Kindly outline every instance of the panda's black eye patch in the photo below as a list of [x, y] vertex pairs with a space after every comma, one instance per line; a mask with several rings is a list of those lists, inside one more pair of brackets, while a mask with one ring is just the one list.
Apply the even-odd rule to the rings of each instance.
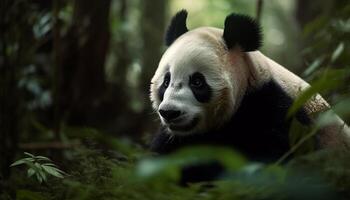
[[158, 96], [161, 102], [163, 100], [164, 94], [170, 83], [171, 77], [171, 76], [170, 72], [167, 72], [164, 76], [163, 82], [162, 84], [158, 90]]
[[170, 72], [167, 72], [164, 77], [163, 84], [166, 89], [169, 85], [170, 81]]
[[205, 82], [205, 80], [203, 75], [199, 73], [197, 73], [193, 74], [190, 78], [190, 87], [192, 88], [196, 88], [198, 89], [204, 86]]
[[196, 72], [190, 76], [189, 79], [189, 85], [191, 89], [192, 92], [197, 100], [198, 101], [203, 103], [209, 101], [211, 96], [211, 88], [207, 83], [204, 75], [198, 72]]

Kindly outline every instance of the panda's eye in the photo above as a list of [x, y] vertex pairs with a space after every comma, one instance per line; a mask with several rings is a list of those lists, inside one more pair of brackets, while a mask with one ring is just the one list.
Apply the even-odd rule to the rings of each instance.
[[189, 83], [191, 87], [196, 88], [201, 88], [204, 84], [205, 83], [204, 76], [202, 74], [198, 73], [194, 73], [190, 78], [190, 82]]
[[167, 72], [164, 77], [164, 79], [163, 84], [166, 89], [169, 85], [170, 81], [170, 74], [171, 73]]

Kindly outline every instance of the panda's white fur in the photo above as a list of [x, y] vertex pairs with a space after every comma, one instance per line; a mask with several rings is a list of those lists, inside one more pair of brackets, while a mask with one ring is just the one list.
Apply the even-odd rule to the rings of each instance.
[[[303, 91], [309, 87], [310, 85], [299, 77], [274, 61], [269, 58], [258, 51], [253, 52], [247, 52], [246, 54], [248, 66], [249, 66], [253, 74], [253, 80], [255, 85], [260, 85], [272, 79], [276, 81], [283, 89], [288, 95], [294, 99]], [[310, 114], [322, 111], [328, 109], [329, 105], [321, 96], [317, 94], [312, 101], [307, 102], [304, 107], [305, 107], [306, 111]]]
[[[229, 119], [235, 112], [239, 106], [244, 95], [248, 91], [258, 87], [272, 79], [276, 81], [288, 95], [294, 99], [304, 90], [309, 87], [309, 84], [288, 70], [267, 57], [258, 51], [248, 52], [243, 52], [238, 46], [232, 49], [228, 50], [222, 37], [223, 31], [220, 29], [208, 27], [202, 27], [190, 31], [180, 36], [167, 50], [162, 57], [158, 67], [152, 79], [150, 99], [151, 98], [153, 108], [157, 111], [162, 108], [169, 108], [176, 107], [187, 112], [179, 122], [179, 126], [187, 124], [196, 117], [199, 117], [199, 122], [193, 129], [184, 131], [173, 131], [168, 128], [168, 133], [174, 135], [186, 135], [216, 128]], [[196, 100], [188, 86], [188, 77], [196, 71], [199, 71], [204, 74], [213, 92], [212, 99], [209, 103], [203, 105]], [[339, 145], [343, 140], [343, 136], [349, 139], [350, 135], [349, 129], [341, 119], [336, 116], [336, 121], [321, 130], [326, 139], [321, 140], [322, 146], [328, 146]], [[305, 104], [304, 108], [309, 116], [315, 113], [329, 109], [328, 104], [319, 94]], [[157, 89], [162, 85], [164, 74], [169, 71], [171, 74], [171, 81], [169, 87], [165, 92], [163, 101], [160, 100], [157, 94]], [[167, 127], [169, 124], [160, 116], [163, 125]], [[341, 133], [342, 137], [336, 135]]]

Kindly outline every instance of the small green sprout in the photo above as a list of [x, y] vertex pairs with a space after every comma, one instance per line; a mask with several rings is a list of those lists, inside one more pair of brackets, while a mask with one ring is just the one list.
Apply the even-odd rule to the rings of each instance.
[[36, 156], [27, 152], [23, 153], [28, 157], [18, 160], [9, 166], [12, 167], [20, 165], [27, 165], [28, 168], [27, 173], [28, 177], [30, 177], [34, 176], [40, 183], [48, 181], [47, 180], [48, 175], [50, 175], [59, 178], [64, 178], [64, 175], [68, 175], [66, 173], [61, 170], [54, 164], [51, 162], [53, 161], [48, 158], [43, 156]]

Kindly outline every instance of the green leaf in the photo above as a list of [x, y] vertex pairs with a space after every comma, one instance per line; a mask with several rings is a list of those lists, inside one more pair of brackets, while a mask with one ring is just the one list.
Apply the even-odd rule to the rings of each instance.
[[336, 61], [344, 50], [344, 43], [342, 42], [340, 43], [339, 44], [333, 53], [331, 57], [331, 62], [332, 62]]
[[64, 177], [61, 173], [62, 171], [54, 167], [49, 166], [45, 165], [42, 165], [42, 168], [49, 174], [58, 178], [64, 178]]
[[[312, 131], [312, 128], [313, 127], [304, 125], [301, 123], [295, 118], [293, 118], [289, 132], [290, 144], [292, 146], [294, 146], [299, 143], [299, 141], [303, 139], [305, 137]], [[310, 139], [308, 140], [307, 140], [295, 150], [294, 154], [298, 156], [301, 155], [312, 152], [316, 148], [315, 145], [315, 141]]]
[[333, 109], [341, 118], [345, 119], [350, 117], [350, 98], [346, 98], [348, 99], [344, 99], [340, 101], [335, 105], [334, 104]]
[[52, 163], [44, 163], [44, 164], [41, 165], [44, 166], [42, 165], [46, 166], [56, 167], [58, 166]]
[[24, 154], [30, 157], [35, 158], [35, 156], [34, 155], [27, 152], [24, 152]]
[[30, 167], [27, 171], [28, 178], [29, 177], [30, 177], [34, 175], [35, 174], [35, 170], [31, 168]]
[[264, 167], [265, 166], [261, 163], [253, 163], [249, 164], [243, 167], [242, 168], [240, 171], [247, 175], [255, 175], [255, 174], [260, 172]]
[[328, 111], [321, 113], [318, 117], [316, 121], [316, 126], [319, 128], [324, 127], [328, 125], [336, 123], [338, 119], [337, 120], [337, 115], [335, 114], [333, 110], [328, 110]]
[[287, 175], [287, 171], [285, 169], [278, 165], [268, 165], [263, 171], [264, 174], [273, 175], [276, 179], [277, 180], [281, 183], [284, 181], [285, 181], [285, 179]]
[[35, 173], [37, 181], [38, 180], [41, 184], [43, 181], [43, 180], [39, 173]]
[[180, 176], [180, 171], [183, 166], [199, 163], [216, 161], [220, 163], [229, 171], [235, 171], [243, 167], [246, 162], [244, 158], [240, 155], [232, 150], [221, 147], [199, 146], [194, 146], [196, 147], [183, 148], [174, 153], [164, 157], [153, 158], [145, 159], [140, 162], [137, 167], [137, 175], [142, 178], [150, 178], [159, 177], [168, 178], [172, 180], [177, 180]]
[[69, 175], [67, 173], [55, 167], [53, 167], [57, 170], [56, 171], [63, 175]]
[[26, 161], [22, 159], [17, 161], [16, 161], [9, 166], [12, 167], [19, 165], [27, 163], [26, 162]]
[[9, 166], [11, 167], [23, 164], [27, 164], [30, 165], [27, 163], [31, 163], [35, 161], [34, 160], [33, 158], [23, 158], [21, 159], [17, 161], [16, 161]]
[[180, 172], [179, 168], [181, 164], [178, 161], [169, 159], [143, 159], [143, 160], [139, 162], [137, 169], [137, 176], [138, 176], [145, 179], [157, 177], [168, 178], [172, 180], [178, 180], [180, 177]]
[[324, 58], [322, 57], [320, 58], [318, 58], [312, 62], [308, 68], [304, 71], [302, 76], [305, 77], [309, 76], [309, 75], [317, 69], [321, 65], [324, 60]]
[[297, 97], [288, 111], [287, 117], [290, 118], [309, 100], [317, 94], [322, 92], [326, 92], [338, 87], [339, 85], [343, 84], [343, 80], [348, 76], [349, 72], [350, 71], [342, 70], [329, 70], [323, 74], [321, 78], [312, 83], [310, 87], [306, 89]]
[[29, 157], [21, 159], [27, 162], [33, 163], [35, 160], [34, 158]]
[[52, 160], [46, 157], [42, 156], [35, 156], [35, 160], [36, 159], [40, 161], [52, 161]]
[[332, 109], [320, 114], [317, 119], [316, 121], [316, 125], [319, 127], [323, 127], [332, 124], [337, 124], [335, 123], [339, 122], [339, 117], [343, 119], [348, 119], [346, 118], [350, 117], [350, 98], [346, 99], [344, 99], [333, 106]]
[[36, 163], [38, 162], [34, 163], [34, 167], [38, 172], [38, 170], [42, 170], [42, 166], [38, 163]]
[[47, 181], [47, 177], [45, 171], [41, 170], [38, 171], [38, 172], [42, 178], [43, 182], [46, 182]]
[[35, 169], [38, 167], [35, 166], [35, 162], [33, 161], [29, 161], [27, 157], [26, 159], [23, 159], [30, 169], [31, 168]]
[[51, 167], [52, 168], [58, 172], [63, 175], [67, 175], [67, 173], [61, 170], [57, 167], [58, 166], [52, 163], [46, 163], [42, 165], [42, 167], [47, 166], [47, 167]]

